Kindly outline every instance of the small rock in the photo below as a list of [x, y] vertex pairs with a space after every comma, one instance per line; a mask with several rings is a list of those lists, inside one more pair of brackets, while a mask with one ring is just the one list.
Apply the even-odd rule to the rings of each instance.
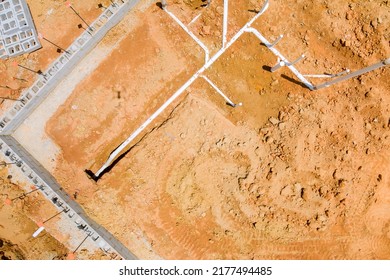
[[280, 191], [280, 195], [288, 197], [289, 196], [290, 196], [294, 195], [294, 191], [292, 187], [288, 185], [286, 186]]
[[345, 188], [345, 180], [343, 179], [339, 179], [337, 183], [340, 188]]
[[340, 42], [343, 47], [350, 47], [351, 45], [351, 41], [350, 40], [342, 39], [341, 38]]
[[369, 91], [368, 91], [365, 93], [365, 97], [368, 98], [372, 97], [372, 93]]
[[371, 25], [367, 24], [364, 24], [362, 28], [362, 31], [365, 33], [369, 33], [373, 30], [372, 29]]
[[327, 217], [324, 215], [322, 215], [318, 217], [318, 220], [321, 222], [326, 222], [327, 221]]
[[202, 26], [202, 31], [204, 35], [210, 35], [211, 33], [211, 27], [209, 26]]
[[222, 6], [218, 6], [216, 9], [216, 11], [219, 15], [223, 15], [224, 9]]
[[278, 124], [279, 122], [279, 120], [278, 119], [274, 117], [270, 117], [269, 120], [270, 123], [274, 125]]
[[348, 11], [346, 14], [346, 18], [347, 20], [351, 20], [353, 17], [353, 12], [352, 11]]
[[281, 111], [280, 110], [278, 117], [280, 122], [281, 121], [286, 121], [287, 119], [287, 114], [285, 112]]
[[373, 28], [376, 29], [378, 25], [378, 24], [377, 20], [372, 20], [370, 23]]
[[266, 143], [272, 143], [274, 140], [271, 136], [267, 136], [266, 139]]
[[286, 127], [286, 123], [282, 122], [281, 123], [280, 122], [278, 126], [280, 130], [284, 130]]
[[302, 185], [300, 183], [296, 183], [295, 185], [294, 183], [295, 191], [296, 193], [300, 193], [302, 188]]

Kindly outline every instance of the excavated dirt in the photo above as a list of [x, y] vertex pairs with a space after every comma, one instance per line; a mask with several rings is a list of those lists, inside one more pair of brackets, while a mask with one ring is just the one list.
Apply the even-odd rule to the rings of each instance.
[[[1, 200], [0, 211], [0, 259], [5, 260], [44, 259], [42, 260], [61, 259], [65, 259], [68, 251], [58, 240], [55, 239], [44, 230], [36, 239], [31, 236], [36, 231], [38, 227], [32, 217], [44, 209], [46, 210], [46, 213], [50, 213], [50, 207], [45, 206], [45, 200], [37, 193], [33, 193], [25, 197], [17, 198], [24, 193], [20, 186], [12, 182], [12, 178], [7, 175], [7, 170], [3, 166], [0, 171], [0, 196]], [[3, 204], [4, 199], [14, 199], [12, 205]]]
[[[203, 52], [157, 5], [152, 5], [139, 17], [143, 20], [136, 32], [132, 32], [90, 76], [77, 86], [73, 94], [47, 124], [46, 132], [63, 151], [56, 162], [54, 175], [68, 193], [78, 193], [77, 200], [94, 219], [109, 230], [141, 259], [390, 259], [390, 176], [389, 171], [390, 87], [390, 69], [384, 68], [319, 91], [310, 91], [302, 86], [286, 68], [272, 74], [266, 69], [276, 63], [276, 59], [252, 34], [245, 34], [204, 74], [234, 101], [243, 103], [242, 107], [231, 108], [201, 77], [134, 142], [131, 150], [107, 173], [96, 183], [87, 178], [84, 169], [97, 170], [115, 147], [125, 139], [203, 65]], [[296, 67], [304, 74], [338, 73], [348, 68], [356, 70], [388, 57], [390, 53], [390, 1], [296, 1], [287, 5], [282, 0], [272, 0], [267, 12], [252, 25], [271, 41], [284, 34], [284, 38], [276, 47], [292, 61], [303, 53], [308, 57]], [[203, 1], [170, 1], [169, 9], [186, 24], [202, 13], [189, 27], [209, 48], [212, 56], [221, 46], [223, 0], [214, 0], [209, 8], [202, 7]], [[258, 1], [230, 1], [228, 40], [261, 8]], [[324, 81], [311, 79], [316, 84]]]

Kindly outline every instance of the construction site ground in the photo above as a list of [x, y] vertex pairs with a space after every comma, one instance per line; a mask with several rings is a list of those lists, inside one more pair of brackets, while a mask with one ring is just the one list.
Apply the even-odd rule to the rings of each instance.
[[[140, 259], [390, 259], [390, 94], [390, 71], [384, 68], [319, 91], [311, 91], [303, 87], [287, 68], [271, 74], [268, 67], [276, 64], [276, 57], [253, 34], [245, 33], [204, 74], [235, 102], [242, 102], [244, 106], [233, 108], [203, 79], [199, 79], [132, 143], [130, 151], [96, 182], [86, 176], [85, 169], [97, 170], [113, 150], [136, 129], [204, 64], [204, 51], [153, 1], [144, 0], [106, 37], [16, 132], [16, 139], [53, 174], [64, 189], [76, 198], [90, 216], [107, 229]], [[303, 0], [293, 1], [271, 0], [269, 9], [252, 25], [271, 41], [284, 34], [284, 38], [276, 47], [292, 61], [304, 53], [307, 58], [296, 66], [304, 74], [336, 73], [347, 69], [356, 70], [390, 57], [390, 1]], [[68, 250], [61, 240], [46, 233], [39, 241], [31, 240], [33, 215], [29, 210], [28, 199], [13, 208], [2, 205], [0, 209], [0, 251], [8, 258], [60, 258]], [[199, 19], [190, 25], [190, 29], [208, 46], [212, 56], [221, 48], [223, 0], [213, 0], [210, 8], [200, 7], [204, 2], [196, 0], [168, 1], [170, 11], [186, 24], [201, 13]], [[61, 45], [68, 46], [77, 36], [78, 18], [65, 9], [63, 1], [28, 1], [37, 29]], [[229, 2], [229, 39], [262, 7], [262, 1], [239, 0]], [[44, 49], [17, 59], [35, 69], [44, 69], [58, 54], [43, 42]], [[11, 68], [11, 60], [2, 63], [0, 77], [20, 90], [24, 82], [11, 79], [17, 74], [33, 83], [32, 74]], [[105, 1], [77, 1], [78, 11], [91, 21], [99, 15], [97, 4]], [[18, 185], [3, 169], [2, 174], [2, 196], [16, 196], [11, 185]], [[28, 250], [30, 242], [36, 242], [34, 253]], [[98, 258], [102, 256], [81, 255], [80, 258]], [[44, 211], [35, 203], [36, 211]]]

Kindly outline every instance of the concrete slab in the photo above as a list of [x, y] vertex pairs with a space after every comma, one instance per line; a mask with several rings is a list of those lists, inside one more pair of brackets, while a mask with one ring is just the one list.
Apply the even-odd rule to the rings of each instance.
[[25, 0], [5, 0], [0, 3], [0, 58], [4, 59], [32, 52], [40, 48], [41, 47], [30, 11]]

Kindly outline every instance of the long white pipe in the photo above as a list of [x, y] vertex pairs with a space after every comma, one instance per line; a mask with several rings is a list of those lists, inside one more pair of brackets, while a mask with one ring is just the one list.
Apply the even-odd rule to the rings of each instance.
[[356, 71], [350, 73], [346, 75], [339, 77], [335, 79], [316, 86], [315, 89], [320, 89], [325, 87], [329, 87], [329, 86], [342, 81], [358, 76], [377, 69], [382, 67], [390, 65], [390, 58], [387, 59], [382, 61], [381, 61], [375, 64]]
[[326, 74], [307, 74], [303, 75], [304, 77], [317, 78], [330, 78], [334, 77], [334, 75]]
[[350, 70], [348, 69], [345, 70], [339, 73], [335, 74], [304, 74], [303, 76], [307, 77], [316, 78], [332, 78], [337, 77], [350, 73]]
[[94, 174], [98, 178], [103, 171], [110, 166], [117, 157], [129, 144], [133, 140], [156, 118], [176, 99], [206, 70], [238, 39], [257, 18], [266, 11], [269, 5], [269, 0], [267, 0], [261, 11], [238, 32], [227, 45], [226, 47], [221, 49], [181, 87], [154, 113], [136, 130], [118, 147], [112, 152], [107, 160], [99, 170]]
[[222, 48], [225, 48], [227, 42], [227, 38], [228, 22], [228, 0], [224, 0], [224, 6], [223, 23], [223, 37]]
[[164, 10], [177, 22], [184, 31], [192, 37], [205, 52], [205, 62], [206, 64], [209, 59], [209, 51], [207, 47], [195, 36], [195, 34], [188, 29], [177, 17], [166, 8]]
[[199, 15], [198, 15], [195, 17], [194, 18], [188, 25], [190, 25], [196, 21], [201, 15], [200, 13]]
[[225, 95], [212, 81], [205, 76], [202, 75], [201, 77], [207, 81], [217, 92], [218, 93], [232, 106], [235, 107], [236, 104]]

